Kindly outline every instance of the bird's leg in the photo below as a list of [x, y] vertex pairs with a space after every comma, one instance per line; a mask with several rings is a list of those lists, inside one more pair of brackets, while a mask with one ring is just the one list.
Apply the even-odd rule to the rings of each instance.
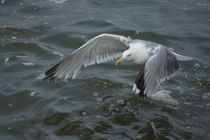
[[144, 98], [144, 94], [139, 93], [139, 98]]
[[143, 92], [139, 92], [139, 98], [147, 98], [147, 95]]

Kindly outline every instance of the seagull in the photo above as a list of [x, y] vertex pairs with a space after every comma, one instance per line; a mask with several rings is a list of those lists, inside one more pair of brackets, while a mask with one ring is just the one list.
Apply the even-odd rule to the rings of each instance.
[[149, 41], [141, 40], [137, 39], [133, 40], [131, 38], [118, 35], [104, 33], [97, 36], [93, 38], [88, 41], [83, 45], [68, 56], [52, 67], [39, 77], [45, 80], [52, 80], [61, 78], [66, 79], [70, 78], [75, 79], [78, 75], [82, 67], [86, 67], [90, 65], [99, 64], [115, 59], [119, 58], [116, 62], [116, 66], [126, 61], [132, 61], [136, 64], [142, 66], [143, 69], [141, 69], [136, 79], [132, 90], [141, 97], [146, 97], [153, 94], [157, 90], [160, 85], [160, 83], [169, 78], [179, 69], [179, 65], [178, 60], [190, 60], [191, 58], [186, 56], [180, 55], [174, 52], [174, 50], [166, 47], [160, 44]]

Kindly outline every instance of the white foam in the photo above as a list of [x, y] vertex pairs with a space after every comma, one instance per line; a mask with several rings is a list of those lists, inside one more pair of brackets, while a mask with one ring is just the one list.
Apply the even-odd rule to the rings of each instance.
[[150, 124], [152, 128], [154, 134], [157, 140], [158, 139], [159, 140], [159, 136], [158, 135], [159, 133], [155, 126], [156, 125], [152, 122], [150, 122]]
[[55, 52], [57, 51], [53, 52], [53, 54], [61, 56], [60, 57], [60, 59], [63, 59], [63, 54], [59, 52]]
[[207, 69], [208, 67], [209, 66], [205, 65], [204, 68]]
[[8, 104], [9, 107], [14, 107], [14, 105], [12, 104]]
[[210, 99], [210, 93], [205, 93], [202, 95], [202, 99], [205, 100]]
[[155, 93], [150, 95], [148, 95], [148, 97], [153, 99], [154, 100], [159, 101], [170, 104], [174, 105], [178, 105], [179, 103], [177, 100], [170, 96], [171, 92], [172, 91], [166, 90], [160, 90]]
[[15, 56], [18, 58], [25, 58], [29, 56], [27, 56]]
[[68, 0], [50, 0], [48, 1], [54, 2], [58, 4], [59, 4], [63, 3]]
[[30, 62], [23, 62], [22, 64], [26, 66], [34, 66], [34, 63]]
[[103, 101], [103, 99], [98, 97], [97, 99], [96, 97], [96, 101], [99, 102]]
[[18, 38], [16, 36], [12, 36], [13, 41], [14, 40]]
[[33, 91], [30, 93], [30, 96], [34, 96], [36, 93], [37, 92]]
[[120, 104], [124, 104], [126, 102], [124, 100], [120, 99], [116, 101], [118, 102], [116, 103]]
[[199, 68], [200, 66], [200, 64], [196, 63], [194, 65], [195, 68]]
[[8, 62], [10, 59], [10, 57], [6, 57], [4, 61], [5, 64], [8, 64]]
[[1, 4], [4, 4], [6, 0], [1, 0]]

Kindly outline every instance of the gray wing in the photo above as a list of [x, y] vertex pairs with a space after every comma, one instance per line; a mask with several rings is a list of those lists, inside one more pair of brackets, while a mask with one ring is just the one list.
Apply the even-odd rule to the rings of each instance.
[[171, 76], [174, 72], [178, 70], [179, 66], [178, 62], [175, 55], [173, 54], [174, 53], [165, 47], [160, 45], [158, 47], [154, 48], [153, 54], [150, 59], [149, 59], [145, 65], [144, 71], [140, 72], [136, 80], [136, 85], [139, 90], [139, 94], [140, 96], [144, 96], [146, 94], [148, 95], [153, 93], [158, 87], [162, 81]]
[[117, 58], [121, 56], [122, 52], [129, 48], [129, 39], [122, 36], [109, 34], [102, 34], [100, 35], [95, 37], [76, 50], [69, 56], [63, 60], [47, 71], [40, 77], [49, 80], [53, 79], [64, 78], [66, 79], [71, 77], [73, 79], [77, 76], [82, 66], [86, 67], [86, 66], [95, 64], [97, 63], [98, 64]]

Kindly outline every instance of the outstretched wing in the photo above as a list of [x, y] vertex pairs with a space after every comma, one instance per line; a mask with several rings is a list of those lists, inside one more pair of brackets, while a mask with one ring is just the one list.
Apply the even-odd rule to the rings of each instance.
[[159, 45], [158, 47], [154, 48], [153, 55], [147, 62], [145, 66], [144, 71], [140, 72], [135, 82], [137, 88], [138, 88], [140, 97], [141, 96], [143, 96], [146, 94], [148, 95], [153, 93], [158, 87], [162, 81], [171, 76], [174, 72], [178, 70], [179, 66], [178, 62], [175, 55], [170, 50], [163, 46]]
[[66, 79], [71, 77], [73, 79], [77, 76], [82, 66], [86, 67], [86, 66], [90, 65], [103, 63], [121, 56], [122, 52], [129, 48], [129, 39], [122, 36], [109, 34], [102, 34], [100, 35], [95, 37], [88, 41], [82, 46], [76, 50], [69, 56], [64, 59], [47, 71], [46, 70], [45, 74], [41, 77], [47, 80], [62, 78]]

